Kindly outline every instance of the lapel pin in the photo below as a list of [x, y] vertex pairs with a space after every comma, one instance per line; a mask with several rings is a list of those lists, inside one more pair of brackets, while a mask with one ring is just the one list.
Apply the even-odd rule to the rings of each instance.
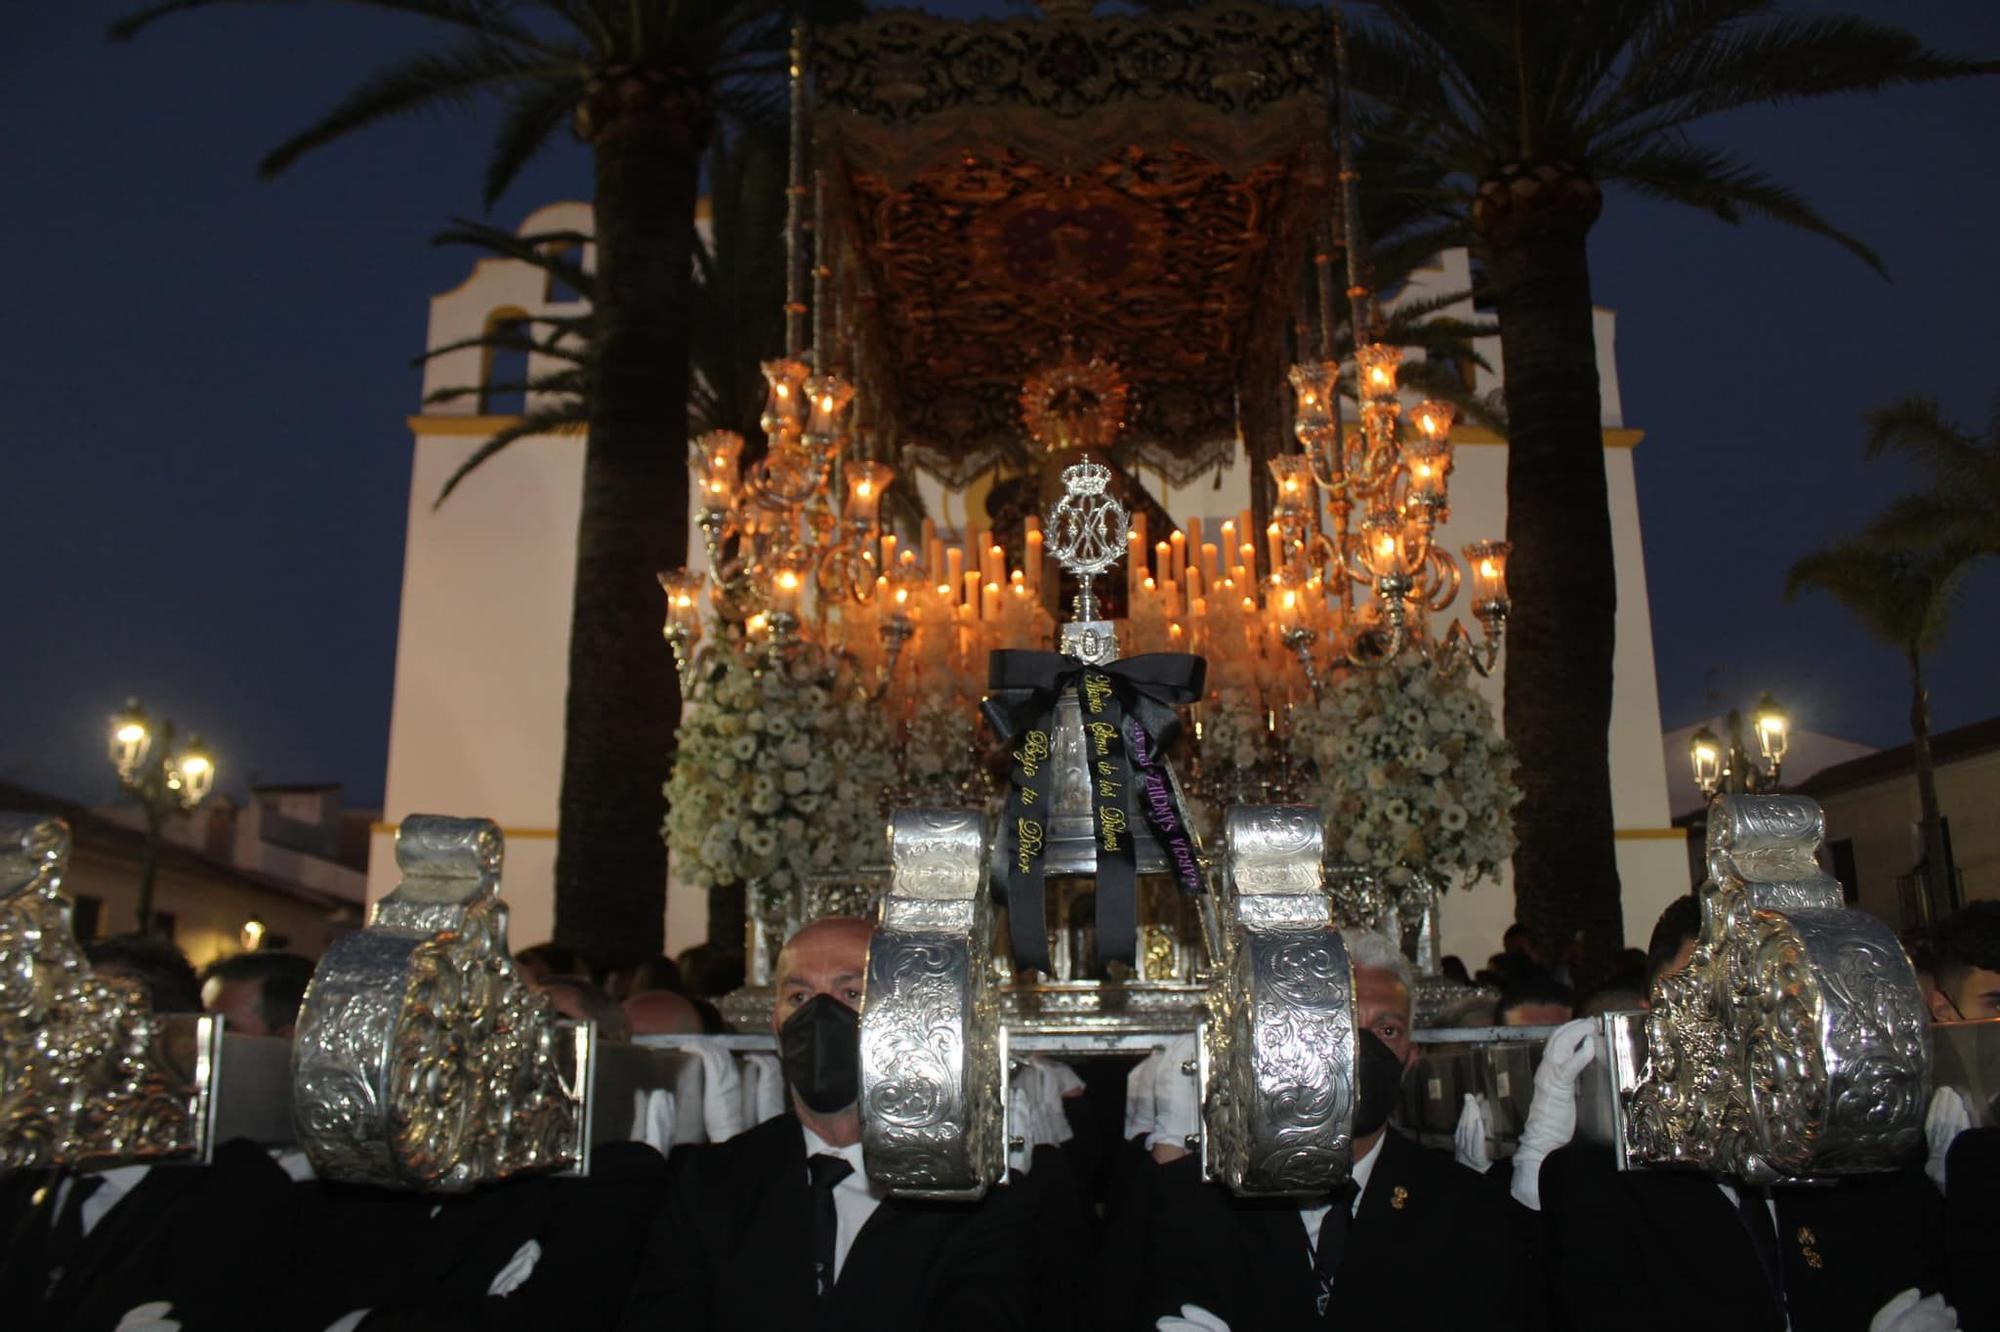
[[1392, 1191], [1390, 1204], [1393, 1209], [1400, 1210], [1404, 1209], [1408, 1198], [1408, 1191], [1405, 1187], [1397, 1186]]
[[1802, 1226], [1797, 1229], [1796, 1238], [1800, 1246], [1802, 1256], [1808, 1267], [1814, 1269], [1820, 1269], [1824, 1262], [1815, 1247], [1817, 1237], [1809, 1227]]

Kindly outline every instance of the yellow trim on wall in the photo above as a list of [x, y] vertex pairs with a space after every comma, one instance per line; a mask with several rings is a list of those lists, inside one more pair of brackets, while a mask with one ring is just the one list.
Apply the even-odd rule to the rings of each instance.
[[[431, 436], [460, 437], [488, 437], [515, 423], [520, 418], [512, 414], [492, 415], [440, 415], [414, 415], [406, 418], [406, 423], [419, 438]], [[582, 427], [569, 427], [551, 433], [582, 434]]]
[[[1454, 445], [1503, 445], [1507, 442], [1493, 431], [1485, 427], [1473, 425], [1462, 425], [1452, 428], [1451, 439]], [[1620, 427], [1602, 429], [1604, 447], [1629, 449], [1634, 448], [1644, 438], [1645, 432], [1640, 429]]]
[[[504, 837], [520, 840], [556, 840], [557, 830], [553, 828], [511, 827], [503, 826], [500, 830]], [[397, 832], [399, 824], [378, 820], [371, 823], [371, 834], [393, 834]]]
[[1669, 840], [1684, 841], [1689, 833], [1687, 829], [1672, 827], [1657, 827], [1653, 828], [1621, 828], [1615, 830], [1615, 837], [1620, 840]]

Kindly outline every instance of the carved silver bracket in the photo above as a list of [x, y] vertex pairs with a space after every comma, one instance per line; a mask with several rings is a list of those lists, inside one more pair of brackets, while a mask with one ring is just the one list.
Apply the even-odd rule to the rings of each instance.
[[1893, 1169], [1921, 1149], [1931, 1074], [1925, 1015], [1911, 964], [1886, 924], [1846, 905], [1839, 885], [1815, 861], [1825, 826], [1816, 802], [1796, 796], [1721, 796], [1710, 806], [1700, 939], [1687, 969], [1658, 983], [1647, 1023], [1647, 1065], [1626, 1103], [1624, 1156], [1630, 1164], [1700, 1168], [1756, 1184]]
[[412, 815], [399, 828], [395, 851], [403, 882], [376, 905], [368, 927], [336, 941], [321, 960], [303, 1004], [293, 1051], [294, 1109], [299, 1140], [322, 1179], [452, 1193], [523, 1172], [571, 1167], [586, 1159], [580, 1093], [589, 1052], [571, 1025], [557, 1022], [551, 1003], [529, 987], [508, 953], [505, 907], [497, 895], [503, 843], [497, 825], [484, 820]]
[[1322, 1194], [1346, 1178], [1350, 1170], [1358, 1036], [1353, 1015], [1353, 978], [1323, 881], [1323, 827], [1317, 811], [1306, 807], [1252, 806], [1232, 808], [1226, 816], [1223, 947], [1210, 988], [1200, 1069], [1205, 1129], [1201, 1145], [1204, 1174], [1242, 1196]]
[[197, 1015], [155, 1015], [139, 982], [94, 972], [72, 932], [72, 904], [60, 888], [70, 849], [70, 830], [62, 820], [36, 814], [0, 813], [0, 1171], [202, 1158], [208, 1151], [220, 1023]]
[[974, 1199], [1005, 1175], [1005, 1064], [994, 981], [992, 919], [986, 883], [984, 816], [977, 811], [909, 810], [896, 813], [891, 828], [891, 884], [871, 943], [861, 1029], [860, 1132], [868, 1174], [902, 1196]]

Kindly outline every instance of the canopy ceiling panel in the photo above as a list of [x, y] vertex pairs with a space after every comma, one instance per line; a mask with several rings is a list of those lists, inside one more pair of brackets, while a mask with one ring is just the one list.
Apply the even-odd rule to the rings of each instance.
[[826, 191], [825, 255], [853, 349], [854, 370], [879, 432], [907, 459], [955, 483], [1029, 448], [1019, 409], [1023, 380], [1067, 355], [1113, 362], [1131, 385], [1129, 425], [1118, 452], [1183, 479], [1231, 454], [1236, 438], [1236, 392], [1247, 383], [1280, 390], [1284, 340], [1305, 245], [1326, 208], [1331, 181], [1325, 31], [1317, 14], [1235, 2], [1164, 16], [1052, 17], [958, 23], [900, 11], [829, 31], [814, 50], [814, 143]]

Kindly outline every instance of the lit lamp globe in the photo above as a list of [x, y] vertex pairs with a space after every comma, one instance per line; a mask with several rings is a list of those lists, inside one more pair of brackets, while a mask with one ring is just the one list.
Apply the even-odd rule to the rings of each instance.
[[1789, 718], [1770, 693], [1766, 692], [1761, 695], [1754, 712], [1753, 717], [1761, 755], [1770, 764], [1774, 777], [1788, 750]]
[[1710, 728], [1703, 726], [1694, 733], [1689, 742], [1689, 755], [1694, 781], [1705, 796], [1713, 796], [1720, 782], [1722, 766], [1722, 746], [1720, 740]]
[[112, 719], [109, 737], [109, 755], [121, 782], [128, 785], [136, 780], [151, 751], [153, 736], [150, 722], [137, 699], [129, 701]]
[[191, 810], [201, 803], [212, 789], [216, 774], [216, 766], [213, 758], [198, 736], [190, 735], [186, 745], [169, 761], [168, 786], [177, 792], [182, 808]]

